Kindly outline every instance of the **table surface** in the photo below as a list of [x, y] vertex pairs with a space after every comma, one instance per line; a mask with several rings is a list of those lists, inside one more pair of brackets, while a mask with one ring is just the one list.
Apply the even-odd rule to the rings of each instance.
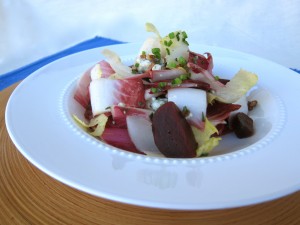
[[190, 225], [197, 224], [201, 224], [210, 225], [215, 224], [219, 225], [224, 224], [247, 224], [251, 225], [268, 224], [300, 224], [300, 192], [272, 201], [250, 206], [238, 208], [221, 210], [197, 211], [184, 211], [164, 210], [141, 207], [123, 204], [100, 198], [81, 192], [63, 184], [47, 175], [39, 170], [24, 158], [18, 151], [10, 139], [5, 126], [5, 107], [9, 97], [12, 92], [17, 85], [16, 84], [0, 92], [0, 224], [73, 224], [118, 224], [122, 225], [171, 224], [186, 224]]

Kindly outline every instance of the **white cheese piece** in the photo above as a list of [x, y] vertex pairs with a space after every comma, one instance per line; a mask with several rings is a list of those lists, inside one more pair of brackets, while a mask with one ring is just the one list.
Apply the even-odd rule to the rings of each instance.
[[151, 66], [151, 61], [147, 59], [138, 58], [136, 61], [136, 63], [140, 64], [139, 65], [137, 69], [138, 69], [138, 72], [142, 73], [149, 69], [150, 64]]
[[155, 112], [157, 109], [168, 101], [169, 100], [161, 98], [155, 99], [157, 98], [152, 98], [151, 107]]
[[152, 70], [161, 70], [162, 66], [159, 64], [155, 64], [152, 68]]

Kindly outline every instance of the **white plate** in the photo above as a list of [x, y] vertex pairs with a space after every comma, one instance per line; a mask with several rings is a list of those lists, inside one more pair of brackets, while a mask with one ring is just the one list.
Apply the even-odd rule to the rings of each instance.
[[[125, 203], [149, 207], [172, 209], [195, 210], [228, 208], [258, 203], [280, 197], [299, 190], [300, 186], [300, 175], [299, 122], [300, 108], [298, 104], [299, 94], [300, 75], [286, 68], [266, 60], [250, 55], [221, 48], [191, 44], [190, 49], [199, 53], [212, 52], [214, 59], [214, 72], [221, 77], [231, 77], [241, 68], [254, 72], [260, 76], [255, 98], [261, 103], [253, 112], [256, 128], [256, 135], [248, 139], [239, 140], [230, 135], [225, 137], [221, 145], [210, 157], [194, 159], [171, 159], [151, 157], [126, 152], [106, 145], [85, 133], [71, 119], [71, 113], [79, 113], [80, 109], [72, 97], [76, 81], [85, 70], [102, 59], [99, 48], [78, 53], [53, 62], [33, 73], [18, 86], [10, 97], [6, 110], [6, 123], [10, 136], [21, 153], [38, 168], [61, 182], [88, 193], [101, 197]], [[128, 64], [139, 48], [140, 44], [124, 44], [106, 47], [118, 53]]]

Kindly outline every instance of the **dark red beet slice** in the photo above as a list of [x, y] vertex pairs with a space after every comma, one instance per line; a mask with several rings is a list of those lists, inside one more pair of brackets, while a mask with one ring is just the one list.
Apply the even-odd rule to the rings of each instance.
[[152, 127], [154, 138], [155, 143], [160, 151], [167, 157], [176, 158], [190, 158], [196, 156], [196, 149], [198, 145], [193, 134], [192, 130], [190, 126], [175, 103], [171, 102], [167, 102], [158, 109], [154, 114], [152, 120]]
[[252, 136], [254, 133], [253, 120], [247, 115], [243, 113], [238, 113], [232, 118], [231, 125], [231, 126], [234, 132], [238, 138], [246, 138]]

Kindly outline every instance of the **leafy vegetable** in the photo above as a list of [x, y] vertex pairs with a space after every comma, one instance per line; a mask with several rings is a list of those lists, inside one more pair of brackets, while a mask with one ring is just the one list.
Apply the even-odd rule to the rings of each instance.
[[102, 52], [102, 53], [106, 58], [109, 63], [113, 69], [117, 74], [118, 76], [123, 77], [128, 77], [132, 76], [132, 69], [128, 66], [122, 63], [120, 57], [114, 52], [110, 50], [106, 49], [105, 48]]
[[159, 32], [155, 26], [151, 23], [146, 23], [145, 26], [146, 27], [146, 31], [155, 33], [161, 40], [161, 37]]
[[227, 103], [233, 103], [240, 99], [243, 95], [244, 95], [256, 84], [258, 80], [258, 76], [255, 74], [242, 69], [240, 69], [236, 75], [223, 87], [218, 88], [214, 94], [216, 100]]
[[[88, 124], [81, 120], [75, 115], [73, 115], [73, 118], [74, 120], [80, 127], [93, 136], [100, 137], [104, 131], [108, 118], [105, 114], [99, 114], [101, 115], [97, 116], [90, 120], [90, 121]], [[93, 128], [95, 129], [92, 129]]]
[[187, 36], [185, 32], [183, 31], [177, 31], [169, 34], [162, 39], [162, 48], [167, 52], [166, 59], [167, 64], [167, 68], [174, 68], [177, 66], [185, 66], [189, 56], [189, 48], [186, 40]]
[[[203, 54], [192, 52], [187, 41], [188, 36], [185, 31], [173, 31], [162, 37], [156, 27], [150, 23], [146, 23], [146, 30], [155, 34], [145, 40], [138, 53], [136, 59], [131, 67], [124, 64], [115, 52], [105, 49], [101, 52], [107, 59], [100, 62], [86, 72], [79, 82], [74, 97], [86, 110], [84, 116], [89, 122], [83, 121], [73, 114], [74, 120], [82, 129], [106, 143], [125, 150], [137, 153], [144, 154], [153, 149], [158, 153], [157, 144], [150, 137], [155, 136], [159, 143], [176, 143], [170, 149], [168, 144], [160, 145], [159, 151], [168, 157], [199, 157], [208, 155], [212, 149], [219, 145], [221, 138], [212, 135], [218, 133], [220, 137], [225, 131], [232, 132], [224, 123], [229, 123], [234, 113], [242, 111], [241, 106], [247, 107], [246, 94], [258, 81], [257, 75], [242, 69], [229, 81], [222, 78], [213, 73], [213, 56], [207, 52]], [[178, 108], [181, 116], [171, 120], [170, 103]], [[173, 129], [173, 125], [178, 125], [178, 121], [184, 121], [189, 129]], [[179, 135], [171, 131], [185, 130]], [[158, 131], [167, 131], [165, 136], [160, 135]], [[184, 154], [176, 154], [181, 151]]]
[[211, 137], [211, 135], [217, 132], [219, 132], [218, 131], [214, 125], [206, 118], [205, 119], [205, 127], [203, 131], [193, 126], [192, 125], [192, 130], [196, 139], [197, 143], [198, 143], [198, 147], [196, 151], [197, 157], [199, 157], [202, 155], [206, 155], [215, 147], [220, 143], [218, 142], [222, 139], [219, 137]]

